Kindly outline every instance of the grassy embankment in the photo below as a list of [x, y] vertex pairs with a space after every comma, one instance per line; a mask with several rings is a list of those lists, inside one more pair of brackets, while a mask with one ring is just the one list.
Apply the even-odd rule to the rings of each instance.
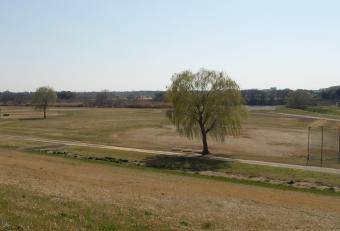
[[[109, 156], [114, 158], [129, 157], [129, 161], [143, 160], [147, 162], [151, 159], [157, 168], [150, 168], [127, 163], [121, 164], [107, 162], [72, 158], [43, 152], [31, 151], [25, 151], [27, 147], [36, 147], [42, 145], [32, 142], [27, 143], [20, 141], [12, 143], [7, 142], [0, 147], [1, 166], [0, 189], [0, 230], [182, 230], [219, 230], [226, 224], [224, 219], [236, 220], [232, 215], [217, 217], [218, 211], [224, 208], [224, 203], [235, 203], [229, 197], [241, 193], [242, 197], [250, 196], [261, 201], [265, 198], [271, 199], [275, 195], [280, 195], [278, 201], [270, 202], [267, 199], [265, 203], [274, 203], [270, 210], [276, 208], [282, 199], [287, 197], [290, 203], [297, 204], [290, 201], [295, 197], [301, 204], [301, 197], [306, 198], [311, 197], [312, 206], [326, 195], [336, 197], [324, 197], [338, 204], [338, 194], [330, 191], [308, 190], [299, 190], [284, 186], [253, 182], [248, 180], [230, 179], [193, 174], [192, 171], [207, 170], [226, 172], [235, 174], [256, 175], [284, 179], [297, 179], [307, 177], [330, 184], [337, 184], [338, 176], [330, 174], [321, 174], [301, 171], [246, 165], [238, 163], [224, 163], [217, 161], [201, 161], [196, 159], [174, 158], [166, 160], [166, 166], [162, 166], [164, 159], [151, 155], [141, 157], [139, 153], [119, 152], [95, 149], [79, 148], [63, 149], [84, 155]], [[243, 217], [245, 211], [237, 216], [238, 223], [227, 223], [231, 229], [239, 227], [259, 229], [267, 227], [282, 226], [283, 222], [275, 221], [271, 217], [258, 223]], [[207, 210], [203, 216], [208, 218], [201, 220], [192, 205], [202, 206]], [[264, 206], [255, 204], [261, 208], [261, 213], [273, 214], [273, 211], [268, 211], [268, 205]], [[186, 209], [183, 214], [191, 213], [196, 215], [178, 215], [172, 212], [182, 213], [182, 209]], [[184, 196], [190, 191], [192, 202]], [[237, 187], [236, 191], [232, 195], [228, 190]], [[294, 214], [294, 219], [303, 219]], [[173, 213], [175, 217], [170, 219], [169, 215]], [[237, 207], [242, 204], [245, 202], [237, 202]], [[263, 197], [267, 193], [272, 196]], [[118, 200], [128, 201], [118, 203]], [[175, 208], [180, 205], [185, 208]], [[231, 211], [228, 205], [226, 211]], [[213, 197], [210, 193], [218, 194]], [[166, 203], [171, 202], [171, 207]], [[305, 203], [310, 204], [307, 199]], [[297, 213], [293, 208], [292, 212]], [[168, 191], [165, 186], [169, 187]]]

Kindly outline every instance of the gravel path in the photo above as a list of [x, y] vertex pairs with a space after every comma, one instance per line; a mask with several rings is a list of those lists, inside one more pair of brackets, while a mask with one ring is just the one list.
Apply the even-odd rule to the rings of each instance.
[[[95, 144], [76, 141], [69, 141], [61, 140], [49, 139], [34, 137], [19, 136], [7, 135], [0, 135], [0, 137], [16, 139], [27, 141], [31, 141], [42, 142], [52, 144], [59, 144], [71, 146], [76, 146], [107, 149], [113, 150], [130, 151], [134, 152], [154, 154], [161, 155], [176, 155], [183, 156], [181, 155], [201, 156], [198, 154], [186, 154], [179, 152], [174, 152], [154, 150], [140, 149], [135, 148], [123, 147], [108, 145]], [[270, 162], [259, 161], [253, 160], [245, 160], [220, 157], [210, 155], [206, 158], [210, 158], [229, 161], [237, 161], [241, 163], [251, 164], [258, 165], [274, 167], [278, 167], [291, 169], [302, 170], [317, 172], [337, 174], [340, 174], [340, 169], [327, 168], [311, 166], [307, 166], [287, 164]]]

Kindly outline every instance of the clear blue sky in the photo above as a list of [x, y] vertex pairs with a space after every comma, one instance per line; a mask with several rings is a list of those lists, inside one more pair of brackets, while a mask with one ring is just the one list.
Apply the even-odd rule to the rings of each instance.
[[48, 85], [58, 89], [84, 91], [107, 89], [112, 90], [164, 90], [170, 82], [171, 74], [187, 69], [195, 71], [202, 67], [225, 71], [238, 82], [242, 89], [251, 88], [311, 88], [316, 89], [340, 84], [340, 1], [336, 0], [208, 0], [122, 0], [118, 1], [110, 0], [0, 0], [0, 91], [8, 89], [14, 91], [33, 90], [42, 85]]

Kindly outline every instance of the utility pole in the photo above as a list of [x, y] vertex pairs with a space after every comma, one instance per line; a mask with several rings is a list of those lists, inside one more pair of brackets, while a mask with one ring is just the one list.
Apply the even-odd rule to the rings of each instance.
[[[308, 166], [310, 157], [310, 135], [311, 127], [308, 127], [308, 142], [307, 146], [308, 144], [307, 149], [307, 159], [306, 166]], [[338, 157], [340, 158], [340, 156]], [[338, 160], [340, 161], [340, 159]]]
[[340, 165], [340, 126], [338, 129], [338, 146], [339, 144], [338, 149], [338, 158], [339, 156], [338, 162]]

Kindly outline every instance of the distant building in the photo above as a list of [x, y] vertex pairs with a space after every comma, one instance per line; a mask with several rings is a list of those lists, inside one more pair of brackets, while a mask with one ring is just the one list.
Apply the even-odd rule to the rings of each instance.
[[336, 106], [340, 106], [340, 101], [338, 102], [336, 102]]

